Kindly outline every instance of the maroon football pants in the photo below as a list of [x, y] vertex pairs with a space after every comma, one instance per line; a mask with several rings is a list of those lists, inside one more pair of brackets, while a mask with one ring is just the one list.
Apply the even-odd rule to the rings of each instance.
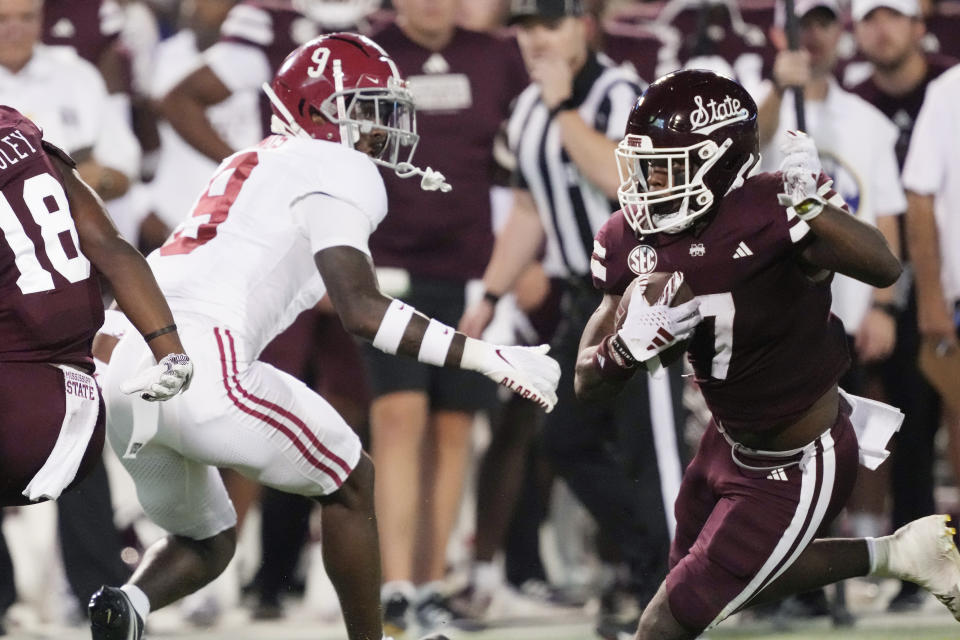
[[671, 611], [678, 622], [692, 630], [706, 630], [749, 604], [751, 599], [786, 570], [821, 529], [835, 518], [850, 495], [856, 478], [859, 459], [857, 440], [844, 402], [832, 427], [797, 454], [785, 458], [737, 453], [736, 459], [753, 470], [737, 464], [731, 456], [731, 446], [712, 421], [701, 441], [698, 453], [686, 470], [675, 506], [677, 526], [666, 584]]

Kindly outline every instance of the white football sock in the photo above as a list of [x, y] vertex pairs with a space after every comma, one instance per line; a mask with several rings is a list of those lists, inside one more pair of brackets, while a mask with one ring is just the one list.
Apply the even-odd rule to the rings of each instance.
[[413, 602], [416, 596], [416, 589], [411, 581], [401, 580], [385, 582], [381, 588], [381, 602], [386, 602], [394, 595], [399, 594], [406, 598], [408, 602]]
[[127, 595], [140, 618], [145, 622], [151, 610], [149, 600], [145, 593], [137, 586], [133, 584], [126, 584], [119, 588]]

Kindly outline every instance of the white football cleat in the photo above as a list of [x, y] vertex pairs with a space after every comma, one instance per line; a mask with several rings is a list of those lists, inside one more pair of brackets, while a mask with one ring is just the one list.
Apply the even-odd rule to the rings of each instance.
[[906, 524], [884, 540], [888, 542], [889, 555], [885, 574], [915, 583], [933, 594], [939, 601], [947, 607], [956, 619], [960, 622], [960, 555], [953, 539], [956, 529], [948, 525], [951, 519], [949, 515], [931, 515]]

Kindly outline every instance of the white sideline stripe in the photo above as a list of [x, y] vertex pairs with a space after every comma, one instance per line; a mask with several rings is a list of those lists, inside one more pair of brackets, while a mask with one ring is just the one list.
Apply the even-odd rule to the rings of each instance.
[[678, 449], [670, 379], [669, 374], [657, 378], [647, 376], [652, 429], [662, 498], [667, 526], [671, 542], [675, 536], [676, 522], [673, 506], [678, 495], [682, 477], [682, 466]]
[[[766, 584], [777, 577], [788, 568], [808, 543], [820, 525], [832, 494], [835, 469], [835, 458], [833, 454], [833, 442], [829, 432], [820, 437], [824, 451], [823, 456], [823, 481], [819, 495], [814, 496], [818, 463], [816, 455], [810, 458], [803, 472], [801, 483], [800, 498], [794, 516], [774, 550], [760, 569], [743, 591], [730, 602], [710, 624], [705, 631], [710, 630], [749, 601]], [[801, 541], [795, 552], [772, 579], [771, 574], [799, 537]], [[808, 528], [804, 529], [803, 524], [811, 507], [814, 511]], [[815, 496], [817, 500], [816, 505], [812, 504]]]

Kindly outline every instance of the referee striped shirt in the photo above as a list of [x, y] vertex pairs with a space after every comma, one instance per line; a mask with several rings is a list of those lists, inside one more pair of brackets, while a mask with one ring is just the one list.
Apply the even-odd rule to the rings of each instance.
[[[582, 174], [561, 143], [560, 129], [541, 99], [539, 86], [531, 84], [518, 98], [508, 124], [508, 141], [517, 161], [515, 180], [517, 187], [529, 190], [537, 207], [547, 239], [546, 253], [543, 262], [546, 273], [554, 277], [588, 276], [594, 236], [613, 211], [619, 209], [619, 204], [609, 199]], [[574, 80], [572, 99], [581, 118], [614, 141], [623, 137], [629, 113], [641, 91], [641, 80], [631, 71], [616, 65], [603, 54], [591, 54]]]

